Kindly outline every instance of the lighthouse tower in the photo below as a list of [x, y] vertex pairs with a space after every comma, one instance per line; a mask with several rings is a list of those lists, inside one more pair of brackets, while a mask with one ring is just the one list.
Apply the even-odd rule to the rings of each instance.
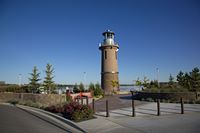
[[118, 73], [119, 75], [118, 68], [118, 64], [117, 62], [118, 58], [117, 53], [119, 48], [118, 44], [114, 41], [114, 37], [115, 33], [110, 30], [106, 30], [103, 34], [104, 38], [103, 43], [100, 44], [99, 48], [101, 51], [101, 86], [104, 91], [106, 95], [109, 95], [113, 93], [114, 92], [119, 91], [119, 82]]

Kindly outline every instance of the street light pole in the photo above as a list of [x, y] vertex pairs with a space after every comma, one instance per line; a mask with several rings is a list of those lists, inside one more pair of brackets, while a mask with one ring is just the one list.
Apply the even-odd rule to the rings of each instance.
[[85, 87], [84, 87], [86, 90], [86, 72], [84, 72], [84, 78], [83, 76], [84, 80], [83, 82], [85, 83], [83, 83]]

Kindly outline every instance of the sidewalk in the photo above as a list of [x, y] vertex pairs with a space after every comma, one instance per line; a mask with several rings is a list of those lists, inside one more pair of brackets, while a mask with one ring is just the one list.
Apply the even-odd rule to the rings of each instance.
[[136, 117], [131, 117], [132, 113], [132, 109], [130, 108], [124, 108], [110, 111], [110, 117], [106, 118], [105, 116], [106, 112], [97, 112], [96, 115], [97, 118], [91, 120], [78, 123], [78, 126], [82, 127], [84, 129], [89, 132], [98, 133], [104, 133], [108, 132], [119, 133], [160, 133], [160, 132], [165, 133], [194, 133], [199, 132], [200, 128], [200, 104], [184, 104], [185, 112], [185, 114], [181, 114], [181, 105], [179, 104], [165, 103], [160, 103], [160, 106], [161, 116], [157, 116], [157, 108], [156, 103], [149, 103], [147, 104], [141, 105], [136, 107]]

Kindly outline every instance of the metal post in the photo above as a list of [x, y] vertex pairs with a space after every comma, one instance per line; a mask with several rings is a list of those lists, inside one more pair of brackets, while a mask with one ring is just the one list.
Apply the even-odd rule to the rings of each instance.
[[83, 97], [81, 97], [81, 105], [83, 105]]
[[106, 100], [106, 117], [109, 117], [109, 111], [108, 104], [108, 100]]
[[184, 114], [184, 103], [182, 97], [181, 100], [181, 114]]
[[86, 105], [88, 105], [88, 97], [86, 97]]
[[157, 116], [160, 116], [160, 99], [157, 99]]
[[135, 103], [133, 97], [132, 100], [132, 117], [135, 117]]

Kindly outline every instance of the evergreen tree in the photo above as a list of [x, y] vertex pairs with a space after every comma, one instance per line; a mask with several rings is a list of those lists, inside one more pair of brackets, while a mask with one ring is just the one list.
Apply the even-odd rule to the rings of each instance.
[[99, 83], [96, 83], [95, 86], [94, 96], [99, 97], [100, 96], [104, 96], [104, 93]]
[[169, 80], [169, 84], [171, 87], [174, 83], [174, 78], [170, 73]]
[[89, 86], [89, 90], [94, 91], [95, 89], [95, 85], [92, 83], [90, 83]]
[[53, 77], [54, 69], [53, 70], [52, 65], [48, 63], [46, 66], [46, 72], [45, 70], [46, 76], [44, 82], [44, 87], [46, 91], [47, 89], [47, 93], [52, 93], [55, 89], [56, 87], [53, 80], [54, 76]]
[[183, 86], [188, 89], [191, 90], [192, 86], [191, 88], [191, 79], [190, 75], [186, 72], [184, 76], [184, 85]]
[[77, 83], [76, 82], [73, 88], [73, 92], [76, 93], [80, 92], [80, 91], [78, 87]]
[[32, 94], [33, 93], [36, 93], [40, 85], [38, 82], [42, 79], [39, 79], [40, 72], [39, 74], [37, 67], [35, 65], [32, 71], [32, 73], [30, 73], [31, 77], [30, 79], [29, 77], [29, 82], [30, 80], [29, 85], [31, 89]]
[[150, 82], [149, 85], [150, 83], [150, 88], [159, 88], [158, 83], [158, 81], [156, 80], [152, 80], [154, 81], [150, 81]]
[[183, 87], [184, 85], [184, 79], [185, 81], [184, 73], [181, 71], [180, 71], [177, 76], [177, 80], [179, 85]]
[[147, 87], [149, 80], [145, 75], [143, 81], [142, 85], [145, 87]]
[[135, 82], [136, 87], [137, 86], [141, 86], [142, 84], [142, 82], [138, 77], [136, 81]]
[[99, 83], [96, 83], [95, 85], [95, 89], [101, 89], [101, 87]]
[[196, 66], [192, 71], [191, 73], [190, 71], [191, 82], [191, 86], [192, 84], [193, 91], [198, 91], [196, 90], [200, 88], [200, 73], [198, 68]]
[[79, 88], [80, 92], [84, 92], [85, 89], [83, 83], [80, 83]]

